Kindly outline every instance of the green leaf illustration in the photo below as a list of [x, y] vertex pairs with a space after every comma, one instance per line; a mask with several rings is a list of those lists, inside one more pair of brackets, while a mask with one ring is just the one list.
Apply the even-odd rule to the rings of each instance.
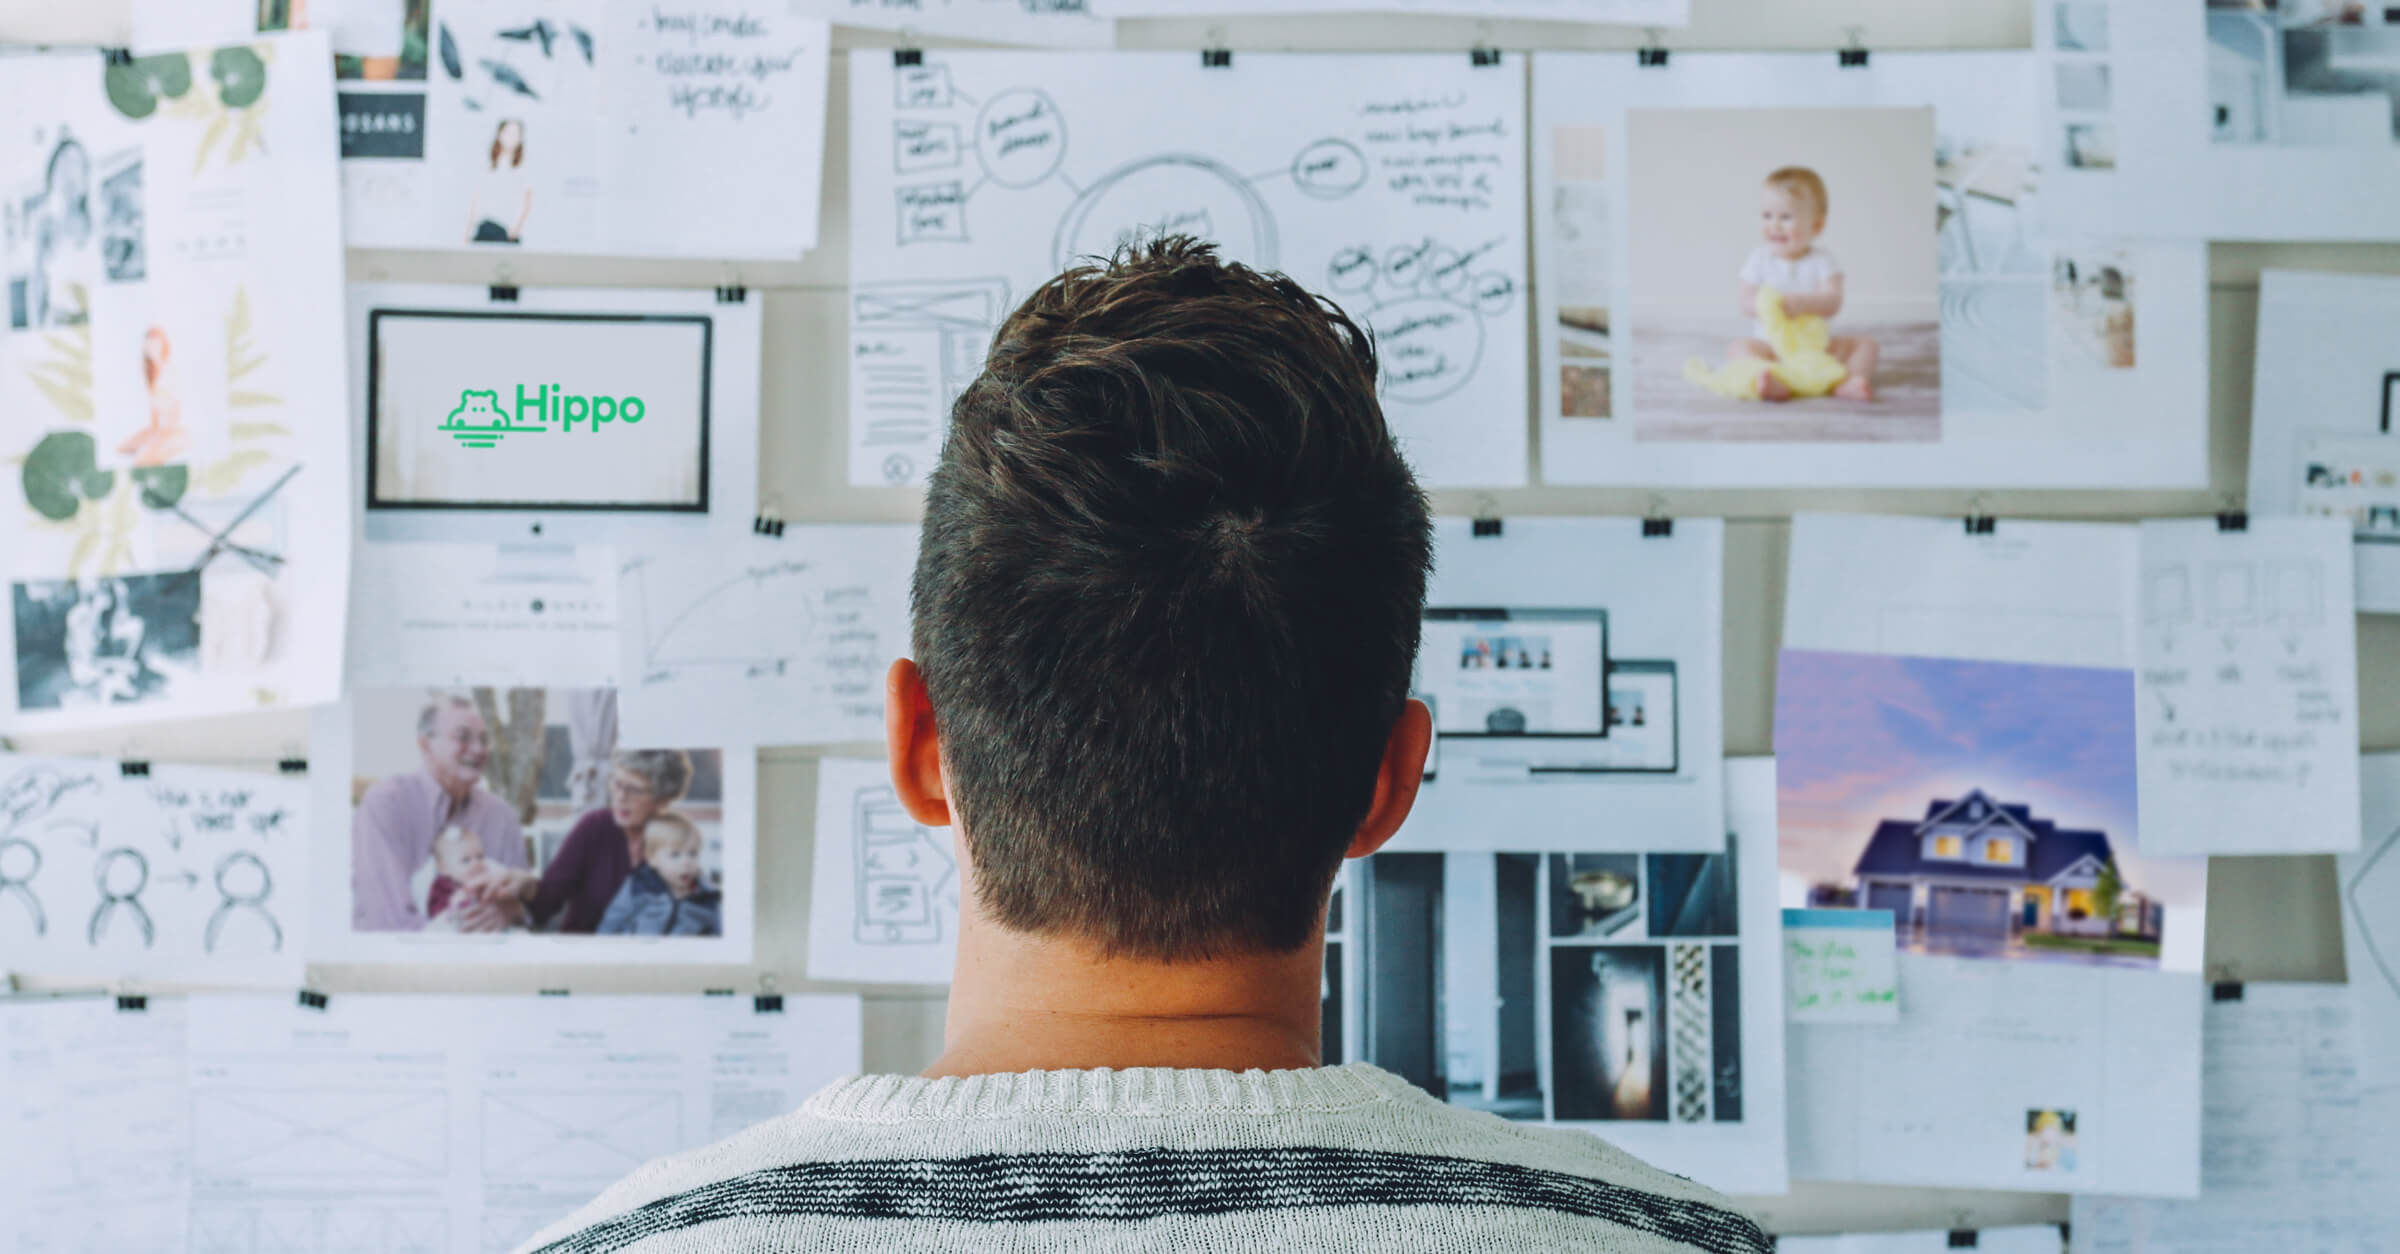
[[74, 518], [86, 500], [100, 500], [108, 495], [114, 487], [114, 473], [97, 469], [94, 441], [88, 432], [59, 430], [44, 437], [27, 457], [21, 474], [26, 500], [37, 513], [52, 521], [61, 522]]
[[265, 64], [252, 48], [238, 45], [218, 49], [211, 57], [211, 75], [217, 84], [221, 101], [229, 108], [240, 109], [256, 103], [265, 91], [267, 77]]
[[165, 53], [107, 65], [104, 69], [104, 91], [113, 106], [125, 117], [137, 120], [149, 117], [158, 107], [161, 98], [175, 99], [185, 96], [191, 85], [190, 63], [183, 53]]
[[190, 477], [188, 467], [181, 464], [162, 466], [140, 467], [130, 471], [133, 482], [139, 487], [141, 504], [152, 510], [165, 510], [178, 504], [188, 488]]

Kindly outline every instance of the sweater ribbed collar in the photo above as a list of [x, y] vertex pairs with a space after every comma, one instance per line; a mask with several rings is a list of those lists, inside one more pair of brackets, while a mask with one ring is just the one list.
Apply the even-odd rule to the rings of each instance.
[[1036, 1071], [933, 1079], [894, 1075], [856, 1075], [839, 1080], [811, 1097], [802, 1110], [817, 1117], [854, 1122], [885, 1123], [1012, 1117], [1041, 1114], [1130, 1115], [1323, 1113], [1405, 1098], [1417, 1092], [1406, 1080], [1367, 1063], [1354, 1063], [1332, 1067], [1275, 1071], [1151, 1068]]

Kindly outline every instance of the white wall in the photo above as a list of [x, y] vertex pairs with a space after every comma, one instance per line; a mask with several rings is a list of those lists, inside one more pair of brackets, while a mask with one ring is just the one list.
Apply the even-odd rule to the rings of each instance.
[[[1677, 515], [1727, 515], [1725, 673], [1727, 750], [1736, 754], [1768, 753], [1788, 525], [1780, 520], [1796, 509], [1962, 514], [2101, 519], [2215, 512], [2243, 488], [2258, 270], [2267, 267], [2400, 273], [2400, 246], [2219, 245], [2212, 255], [2211, 489], [2204, 492], [1999, 492], [1980, 498], [1949, 491], [1694, 491], [1663, 494], [1662, 507]], [[845, 80], [837, 61], [823, 246], [802, 263], [731, 268], [708, 264], [515, 258], [512, 283], [707, 287], [738, 280], [763, 295], [766, 342], [760, 494], [789, 520], [889, 521], [914, 519], [919, 497], [909, 490], [851, 488], [844, 482], [846, 201], [842, 186]], [[754, 967], [683, 969], [317, 967], [315, 986], [338, 991], [526, 992], [556, 986], [591, 992], [675, 992], [708, 987], [748, 987], [769, 974], [786, 990], [802, 989], [814, 756], [769, 750], [761, 760], [760, 922]], [[2025, 0], [1694, 0], [1695, 25], [1663, 39], [1674, 48], [1836, 48], [1857, 37], [1874, 48], [2025, 48], [2031, 41]], [[2330, 857], [2219, 859], [2212, 869], [2208, 963], [2240, 979], [2339, 980], [2344, 973]], [[1129, 22], [1120, 39], [1128, 47], [1197, 48], [1220, 40], [1237, 49], [1463, 49], [1479, 42], [1509, 47], [1637, 47], [1641, 33], [1546, 23], [1377, 18]], [[1968, 1226], [2064, 1220], [2063, 1196], [1802, 1184], [1787, 1198], [1757, 1200], [1753, 1209], [1769, 1227], [1785, 1231]], [[17, 748], [197, 761], [259, 761], [306, 750], [306, 715], [285, 713], [113, 733], [26, 739]], [[873, 1069], [914, 1070], [939, 1052], [941, 1000], [920, 990], [868, 987], [866, 1062]], [[2400, 616], [2363, 619], [2359, 643], [2365, 746], [2400, 750]], [[0, 39], [122, 39], [123, 0], [0, 0]], [[1654, 498], [1642, 489], [1536, 488], [1487, 494], [1441, 493], [1437, 504], [1450, 513], [1488, 506], [1504, 514], [1641, 514]], [[350, 277], [484, 283], [495, 279], [489, 258], [357, 251]], [[841, 45], [893, 42], [863, 34]]]

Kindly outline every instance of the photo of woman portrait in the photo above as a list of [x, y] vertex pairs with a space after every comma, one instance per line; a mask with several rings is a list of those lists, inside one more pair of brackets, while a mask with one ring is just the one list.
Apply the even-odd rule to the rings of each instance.
[[523, 232], [531, 208], [532, 190], [529, 173], [525, 169], [525, 126], [521, 119], [509, 118], [498, 122], [488, 153], [487, 167], [479, 181], [469, 210], [468, 243], [516, 245], [522, 242]]

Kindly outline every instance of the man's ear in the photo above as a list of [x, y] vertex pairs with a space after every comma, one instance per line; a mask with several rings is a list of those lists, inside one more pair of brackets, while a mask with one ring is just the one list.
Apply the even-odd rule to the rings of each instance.
[[950, 826], [952, 818], [943, 777], [940, 745], [931, 702], [919, 668], [908, 658], [893, 661], [886, 680], [886, 729], [888, 766], [898, 799], [914, 820], [929, 827]]
[[1409, 698], [1389, 734], [1378, 771], [1372, 804], [1347, 850], [1346, 857], [1363, 858], [1374, 853], [1395, 835], [1412, 809], [1422, 782], [1424, 764], [1430, 749], [1433, 734], [1430, 709], [1424, 702]]

